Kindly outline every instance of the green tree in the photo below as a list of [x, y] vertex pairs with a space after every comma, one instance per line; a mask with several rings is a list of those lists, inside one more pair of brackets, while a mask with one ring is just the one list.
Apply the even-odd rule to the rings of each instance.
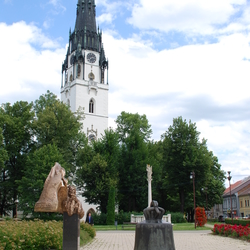
[[109, 195], [107, 209], [107, 219], [106, 221], [107, 225], [114, 225], [115, 219], [115, 189], [112, 185], [109, 192]]
[[87, 146], [86, 148], [88, 149], [81, 154], [90, 153], [94, 156], [89, 162], [85, 162], [82, 166], [77, 169], [75, 182], [79, 188], [81, 186], [82, 196], [86, 198], [86, 201], [92, 204], [98, 204], [100, 208], [101, 212], [106, 213], [107, 211], [108, 194], [111, 186], [115, 186], [116, 184], [109, 172], [107, 162], [105, 161], [104, 157], [99, 154], [94, 155], [94, 152], [91, 152]]
[[34, 122], [34, 126], [37, 143], [37, 148], [50, 144], [55, 144], [60, 152], [64, 157], [64, 160], [66, 164], [66, 168], [70, 168], [73, 174], [76, 166], [77, 151], [85, 145], [85, 135], [81, 132], [82, 126], [81, 122], [84, 117], [82, 109], [79, 109], [75, 114], [71, 111], [69, 107], [58, 100], [56, 96], [52, 92], [47, 91], [45, 95], [40, 96], [38, 100], [36, 100], [34, 108], [36, 113], [36, 118]]
[[[199, 191], [206, 185], [208, 186], [209, 182], [208, 181], [215, 177], [216, 171], [213, 170], [216, 165], [218, 171], [223, 175], [217, 162], [215, 165], [215, 159], [212, 154], [208, 151], [205, 139], [199, 140], [200, 133], [197, 131], [196, 124], [191, 122], [188, 123], [180, 117], [177, 118], [173, 119], [173, 125], [169, 127], [166, 133], [162, 136], [163, 144], [163, 152], [164, 156], [163, 161], [163, 169], [164, 187], [170, 197], [176, 197], [178, 194], [179, 200], [179, 209], [182, 213], [193, 208], [193, 197], [192, 199], [193, 189], [192, 180], [190, 180], [190, 173], [194, 171], [195, 175], [196, 199], [199, 200]], [[216, 184], [222, 187], [224, 186], [220, 176], [220, 180]], [[220, 188], [218, 191], [218, 195], [222, 195], [221, 190], [224, 188]]]
[[116, 122], [117, 124], [117, 131], [121, 145], [121, 161], [119, 165], [119, 178], [118, 193], [119, 207], [124, 211], [142, 211], [147, 205], [147, 189], [146, 170], [146, 166], [148, 163], [148, 153], [147, 142], [149, 141], [152, 131], [145, 115], [134, 114], [123, 112], [117, 118]]
[[[108, 199], [111, 182], [114, 187], [116, 187], [118, 182], [118, 166], [120, 159], [120, 150], [118, 138], [118, 134], [111, 129], [108, 130], [105, 130], [103, 137], [97, 141], [93, 141], [91, 144], [87, 144], [79, 151], [77, 163], [78, 169], [76, 173], [75, 183], [77, 184], [78, 188], [83, 190], [82, 195], [89, 201], [93, 200], [93, 196], [100, 197], [98, 198], [101, 203], [97, 203], [97, 201], [95, 201], [96, 204], [100, 204], [100, 208], [103, 213], [106, 213], [106, 207]], [[91, 166], [95, 167], [96, 161], [92, 161], [96, 156], [99, 160], [101, 159], [102, 164], [104, 164], [105, 171], [104, 178], [108, 179], [107, 185], [105, 186], [105, 190], [103, 190], [101, 195], [98, 193], [100, 192], [99, 185], [86, 185], [86, 183], [92, 180], [96, 183], [103, 183], [103, 176], [98, 174], [97, 176], [91, 176], [92, 174], [85, 176], [84, 168]], [[97, 180], [99, 176], [101, 179]], [[97, 170], [93, 170], [94, 172]]]
[[108, 166], [108, 171], [110, 176], [114, 181], [114, 183], [118, 184], [118, 167], [121, 159], [120, 158], [121, 150], [119, 143], [119, 137], [117, 133], [111, 129], [107, 130], [105, 130], [104, 133], [103, 137], [97, 141], [93, 141], [93, 149], [95, 153], [96, 154], [100, 153], [105, 160]]
[[17, 181], [18, 185], [18, 189], [20, 197], [19, 202], [19, 209], [23, 210], [24, 216], [31, 214], [37, 215], [34, 212], [34, 207], [36, 202], [38, 201], [43, 189], [45, 181], [52, 167], [54, 166], [55, 162], [60, 162], [61, 166], [65, 168], [67, 175], [67, 169], [63, 155], [59, 151], [55, 144], [47, 144], [49, 145], [44, 145], [33, 153], [29, 155], [27, 161], [25, 170], [23, 172], [23, 176], [21, 180]]
[[2, 169], [4, 168], [4, 162], [8, 159], [8, 155], [7, 152], [4, 147], [3, 140], [2, 130], [0, 127], [0, 173], [2, 173]]
[[2, 131], [3, 143], [3, 147], [5, 151], [8, 155], [1, 170], [0, 183], [0, 214], [7, 214], [12, 208], [13, 212], [14, 217], [16, 213], [15, 204], [15, 200], [18, 199], [18, 186], [16, 181], [21, 179], [23, 175], [23, 170], [25, 169], [27, 157], [30, 152], [34, 149], [33, 132], [33, 119], [34, 115], [32, 103], [22, 102], [17, 102], [12, 105], [10, 103], [2, 104], [0, 111], [0, 127]]

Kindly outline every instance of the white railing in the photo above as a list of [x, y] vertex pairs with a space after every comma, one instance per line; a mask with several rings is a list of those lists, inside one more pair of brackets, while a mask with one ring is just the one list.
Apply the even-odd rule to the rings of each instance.
[[[131, 214], [131, 218], [130, 222], [133, 223], [138, 223], [144, 221], [145, 219], [144, 215], [135, 215]], [[162, 221], [164, 222], [168, 222], [171, 223], [171, 214], [166, 214], [168, 215], [163, 215]]]

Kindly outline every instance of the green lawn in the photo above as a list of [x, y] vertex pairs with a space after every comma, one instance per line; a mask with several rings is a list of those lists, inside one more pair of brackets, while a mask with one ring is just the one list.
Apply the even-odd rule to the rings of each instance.
[[[195, 230], [194, 224], [192, 223], [177, 223], [173, 225], [173, 230]], [[112, 225], [113, 226], [103, 225], [96, 225], [93, 227], [97, 230], [95, 231], [101, 231], [116, 230], [116, 227]], [[128, 230], [135, 231], [135, 228], [128, 228], [122, 229], [122, 225], [118, 225], [117, 228], [117, 230]], [[206, 227], [197, 227], [196, 230], [209, 230], [212, 228]]]

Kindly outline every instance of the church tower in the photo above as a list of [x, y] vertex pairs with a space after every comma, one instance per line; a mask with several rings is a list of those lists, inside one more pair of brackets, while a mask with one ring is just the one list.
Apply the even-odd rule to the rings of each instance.
[[75, 28], [73, 32], [69, 31], [69, 44], [65, 60], [62, 66], [61, 99], [64, 103], [68, 104], [73, 112], [77, 111], [80, 106], [84, 108], [85, 119], [83, 121], [83, 129], [90, 141], [100, 138], [103, 133], [104, 135], [104, 130], [108, 128], [108, 93], [109, 89], [108, 80], [108, 62], [105, 56], [102, 40], [102, 32], [96, 28], [96, 9], [95, 0], [78, 0], [77, 6]]

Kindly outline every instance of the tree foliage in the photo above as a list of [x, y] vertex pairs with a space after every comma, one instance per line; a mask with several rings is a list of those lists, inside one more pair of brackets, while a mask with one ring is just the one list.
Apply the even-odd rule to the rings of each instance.
[[36, 118], [34, 121], [34, 127], [37, 143], [37, 148], [41, 147], [45, 145], [52, 144], [56, 145], [58, 149], [64, 157], [67, 168], [71, 167], [70, 168], [73, 173], [75, 171], [76, 163], [76, 157], [78, 149], [85, 145], [85, 135], [81, 132], [82, 126], [81, 121], [84, 117], [81, 109], [75, 114], [71, 112], [69, 107], [58, 100], [54, 94], [48, 91], [45, 95], [40, 96], [38, 100], [35, 101], [34, 109], [36, 114]]
[[32, 124], [34, 113], [32, 109], [32, 103], [23, 102], [17, 102], [13, 105], [7, 103], [2, 105], [0, 111], [0, 127], [2, 131], [3, 143], [2, 149], [9, 155], [5, 159], [4, 165], [1, 170], [0, 183], [0, 214], [5, 214], [12, 209], [15, 215], [15, 202], [18, 197], [17, 185], [16, 181], [21, 179], [23, 175], [23, 171], [25, 168], [27, 157], [34, 147], [33, 136], [33, 122]]
[[[60, 162], [61, 166], [65, 167], [65, 160], [63, 156], [59, 151], [55, 144], [47, 144], [49, 145], [44, 145], [33, 153], [29, 155], [27, 161], [25, 170], [23, 172], [23, 176], [21, 180], [17, 181], [18, 185], [18, 190], [20, 198], [20, 202], [19, 207], [24, 213], [24, 215], [28, 215], [30, 213], [34, 214], [34, 207], [36, 202], [38, 201], [43, 189], [45, 181], [52, 167], [54, 166], [55, 162]], [[67, 174], [69, 169], [65, 168]]]
[[76, 173], [75, 182], [78, 187], [82, 190], [81, 193], [86, 199], [86, 201], [91, 203], [98, 204], [101, 212], [106, 213], [107, 211], [107, 205], [110, 187], [112, 186], [116, 187], [118, 182], [118, 170], [117, 166], [120, 160], [120, 154], [119, 143], [117, 133], [110, 129], [111, 130], [106, 130], [103, 136], [100, 140], [87, 144], [81, 149], [78, 152], [77, 164], [78, 168]]
[[[33, 103], [23, 102], [17, 102], [12, 105], [10, 103], [2, 104], [0, 111], [0, 130], [2, 131], [0, 141], [0, 150], [2, 153], [0, 157], [1, 176], [0, 177], [0, 214], [4, 214], [8, 212], [12, 209], [15, 215], [16, 209], [15, 200], [20, 199], [19, 207], [23, 207], [24, 211], [31, 211], [32, 204], [37, 200], [37, 192], [41, 190], [41, 181], [45, 182], [45, 177], [50, 172], [50, 168], [54, 165], [57, 160], [67, 170], [69, 175], [73, 176], [75, 169], [78, 149], [84, 146], [86, 139], [85, 135], [81, 131], [82, 126], [80, 121], [83, 119], [83, 113], [81, 109], [75, 114], [70, 111], [69, 107], [58, 100], [55, 95], [48, 91], [48, 92]], [[37, 171], [41, 177], [36, 176]], [[5, 155], [4, 152], [7, 153], [7, 160]], [[27, 204], [27, 209], [24, 208]], [[34, 188], [33, 192], [30, 191]]]
[[109, 192], [109, 193], [107, 209], [107, 219], [106, 221], [107, 225], [114, 225], [115, 219], [115, 189], [112, 185]]
[[[195, 171], [195, 184], [197, 201], [201, 200], [199, 189], [200, 190], [205, 187], [210, 187], [210, 182], [214, 177], [214, 184], [218, 189], [213, 191], [219, 195], [220, 195], [224, 187], [223, 182], [224, 174], [221, 170], [216, 158], [213, 156], [212, 152], [208, 151], [205, 139], [199, 140], [200, 133], [197, 130], [196, 124], [189, 121], [188, 123], [180, 117], [173, 119], [173, 123], [162, 137], [163, 143], [163, 152], [164, 156], [163, 163], [163, 170], [164, 186], [168, 194], [173, 197], [178, 195], [179, 199], [180, 211], [183, 212], [192, 209], [193, 200], [192, 196], [193, 190], [192, 180], [190, 180], [190, 173]], [[203, 196], [202, 200], [204, 200]]]
[[119, 207], [124, 211], [142, 211], [147, 205], [147, 189], [146, 170], [146, 166], [148, 163], [148, 152], [147, 143], [151, 135], [152, 131], [145, 115], [134, 114], [123, 112], [117, 118], [116, 122], [117, 124], [117, 131], [121, 145], [121, 161], [119, 165], [119, 178], [118, 193]]

